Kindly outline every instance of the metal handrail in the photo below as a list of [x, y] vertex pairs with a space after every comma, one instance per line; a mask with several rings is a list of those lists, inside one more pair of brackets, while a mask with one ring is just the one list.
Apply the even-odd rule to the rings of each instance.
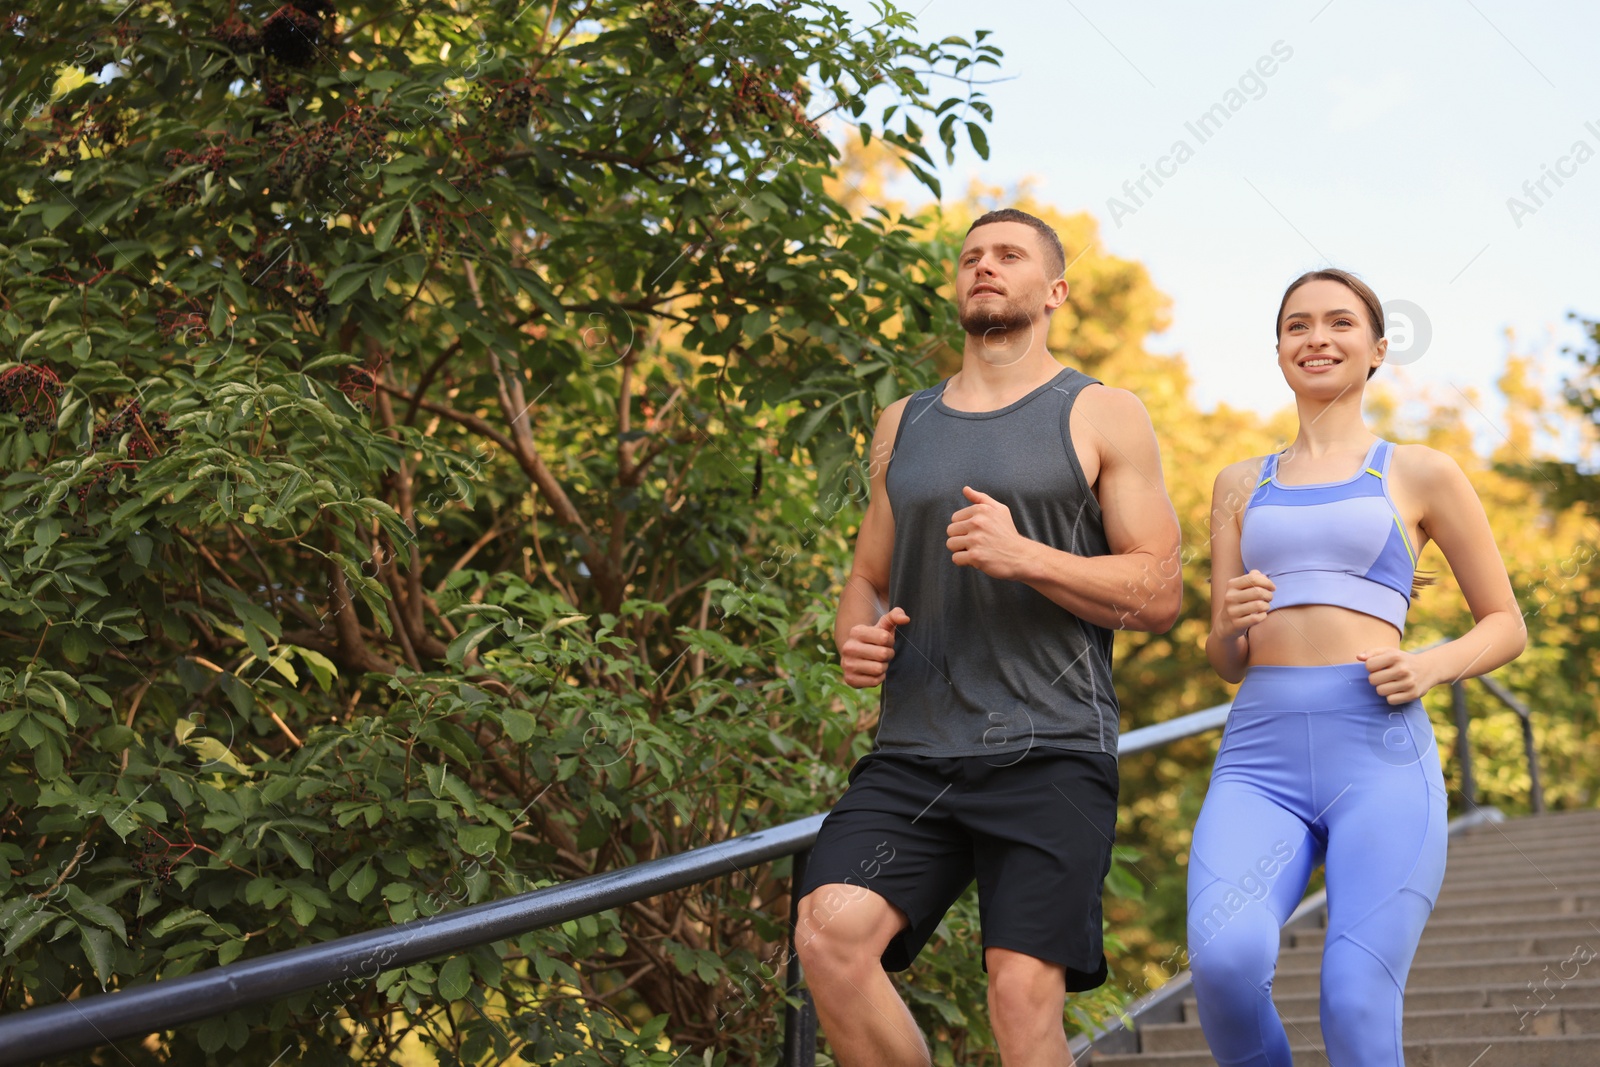
[[[1486, 675], [1476, 677], [1486, 690], [1519, 717], [1526, 759], [1530, 776], [1530, 808], [1535, 815], [1545, 810], [1540, 771], [1529, 709], [1498, 681]], [[1467, 724], [1464, 683], [1459, 680], [1452, 684], [1458, 734], [1458, 755], [1463, 771], [1463, 793], [1470, 803], [1476, 804], [1476, 793], [1471, 774], [1471, 756], [1470, 745], [1466, 744]]]
[[[0, 1016], [0, 1067], [27, 1063], [159, 1031], [232, 1010], [261, 1004], [346, 979], [370, 981], [383, 971], [469, 950], [711, 880], [739, 870], [788, 856], [796, 857], [790, 877], [790, 928], [786, 970], [785, 1065], [810, 1065], [814, 1053], [816, 1020], [794, 947], [797, 904], [793, 891], [803, 877], [805, 862], [825, 816], [821, 813], [670, 856], [410, 922], [246, 960], [184, 976]], [[1118, 758], [1139, 753], [1222, 727], [1233, 704], [1229, 701], [1161, 723], [1130, 730], [1119, 737]], [[1542, 810], [1536, 757], [1526, 708], [1497, 683], [1481, 678], [1488, 690], [1522, 716], [1537, 810]]]
[[125, 1038], [140, 1036], [231, 1010], [265, 1003], [347, 978], [370, 981], [383, 971], [489, 944], [721, 877], [741, 869], [804, 850], [814, 841], [824, 816], [820, 814], [682, 853], [422, 919], [242, 961], [184, 976], [16, 1013], [0, 1019], [0, 1065], [23, 1064]]

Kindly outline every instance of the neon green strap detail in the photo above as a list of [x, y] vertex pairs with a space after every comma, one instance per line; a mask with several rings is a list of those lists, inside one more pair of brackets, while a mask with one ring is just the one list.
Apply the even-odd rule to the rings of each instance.
[[1399, 516], [1397, 514], [1393, 516], [1396, 525], [1402, 536], [1402, 542], [1406, 549], [1414, 569], [1417, 567], [1417, 558], [1410, 544], [1409, 537], [1401, 524]]

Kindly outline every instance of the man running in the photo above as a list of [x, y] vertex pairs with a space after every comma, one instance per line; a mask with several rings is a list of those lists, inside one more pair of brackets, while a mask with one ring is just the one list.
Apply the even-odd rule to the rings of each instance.
[[823, 1029], [841, 1067], [929, 1065], [928, 1045], [886, 972], [907, 969], [950, 907], [976, 876], [993, 1029], [1006, 1067], [1070, 1065], [1063, 1023], [1065, 993], [1100, 986], [1108, 973], [1101, 938], [1101, 886], [1109, 867], [1116, 818], [1118, 706], [1110, 675], [1114, 630], [1166, 631], [1180, 612], [1179, 522], [1166, 495], [1154, 429], [1140, 400], [1059, 363], [1046, 347], [1049, 317], [1067, 299], [1063, 249], [1054, 229], [1030, 214], [1007, 208], [977, 218], [965, 238], [956, 278], [958, 310], [967, 338], [960, 372], [888, 407], [877, 425], [871, 449], [871, 492], [834, 630], [846, 682], [859, 688], [883, 685], [875, 747], [850, 770], [848, 790], [825, 820], [800, 886], [798, 948]]

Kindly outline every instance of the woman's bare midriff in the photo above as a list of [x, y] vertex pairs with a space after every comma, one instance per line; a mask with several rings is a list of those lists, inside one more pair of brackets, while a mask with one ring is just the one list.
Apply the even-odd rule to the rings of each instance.
[[1301, 605], [1270, 610], [1265, 620], [1249, 629], [1248, 665], [1326, 666], [1330, 664], [1355, 662], [1358, 653], [1378, 648], [1399, 647], [1400, 635], [1394, 626], [1373, 616], [1332, 605]]

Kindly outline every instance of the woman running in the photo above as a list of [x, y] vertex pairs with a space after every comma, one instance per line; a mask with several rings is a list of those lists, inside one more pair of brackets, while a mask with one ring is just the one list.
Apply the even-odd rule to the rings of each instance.
[[[1446, 793], [1432, 729], [1419, 697], [1435, 685], [1490, 672], [1521, 654], [1527, 633], [1483, 508], [1466, 476], [1449, 456], [1422, 445], [1396, 445], [1374, 436], [1362, 418], [1363, 387], [1386, 355], [1381, 302], [1366, 284], [1342, 270], [1305, 273], [1287, 288], [1277, 317], [1278, 364], [1296, 398], [1301, 429], [1288, 451], [1229, 465], [1216, 479], [1211, 516], [1213, 620], [1206, 653], [1217, 673], [1231, 683], [1241, 679], [1193, 838], [1188, 875], [1188, 950], [1202, 1028], [1218, 1063], [1234, 1067], [1289, 1067], [1291, 1045], [1315, 1044], [1313, 1027], [1287, 1034], [1270, 997], [1283, 924], [1297, 905], [1317, 864], [1325, 864], [1329, 919], [1321, 973], [1320, 1028], [1333, 1067], [1402, 1067], [1402, 993], [1413, 955], [1441, 884], [1446, 856]], [[1431, 539], [1441, 547], [1476, 622], [1454, 641], [1415, 655], [1398, 648], [1417, 578], [1417, 556]]]

